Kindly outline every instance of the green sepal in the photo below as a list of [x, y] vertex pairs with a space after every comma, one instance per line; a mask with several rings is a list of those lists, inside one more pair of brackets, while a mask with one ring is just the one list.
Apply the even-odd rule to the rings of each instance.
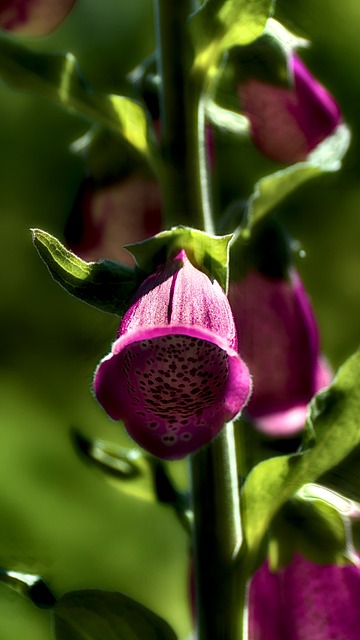
[[94, 589], [69, 592], [60, 598], [54, 608], [54, 630], [56, 640], [169, 640], [176, 640], [176, 635], [167, 622], [150, 610], [134, 600], [120, 593], [103, 591]]
[[67, 292], [85, 302], [101, 310], [121, 316], [127, 308], [129, 302], [140, 283], [137, 271], [115, 261], [109, 260], [102, 260], [98, 262], [86, 262], [64, 247], [59, 240], [46, 232], [38, 229], [32, 229], [34, 245], [55, 281], [59, 283]]
[[72, 429], [71, 434], [72, 441], [76, 451], [82, 459], [101, 472], [104, 478], [112, 487], [137, 499], [153, 503], [158, 502], [173, 508], [185, 530], [189, 533], [189, 507], [187, 495], [178, 490], [164, 462], [138, 449], [128, 449], [115, 443], [89, 437], [84, 434], [77, 429]]
[[203, 76], [213, 76], [224, 53], [229, 49], [237, 45], [245, 45], [253, 41], [261, 34], [272, 11], [273, 0], [205, 0], [201, 7], [189, 19], [189, 28], [193, 43], [194, 51], [194, 71], [199, 72]]
[[326, 173], [336, 172], [341, 168], [342, 160], [348, 149], [351, 137], [349, 129], [344, 123], [337, 127], [334, 133], [319, 144], [317, 148], [308, 155], [307, 159], [262, 178], [256, 183], [253, 194], [249, 200], [245, 223], [235, 231], [235, 234], [248, 234], [253, 226], [271, 211], [286, 197], [298, 187], [310, 179]]
[[232, 76], [236, 85], [250, 79], [255, 78], [260, 81], [284, 87], [288, 87], [291, 81], [289, 76], [288, 61], [289, 57], [298, 48], [308, 46], [309, 42], [287, 30], [283, 25], [274, 19], [270, 18], [267, 22], [264, 30], [260, 37], [249, 44], [241, 47], [234, 47], [229, 53], [227, 61], [227, 65], [232, 68]]
[[254, 79], [271, 84], [284, 87], [288, 87], [290, 83], [288, 68], [288, 57], [284, 48], [278, 40], [269, 33], [265, 33], [247, 46], [235, 47], [230, 51], [227, 60], [227, 64], [232, 70], [232, 77], [235, 91], [239, 84], [243, 83], [250, 79]]
[[284, 280], [289, 279], [290, 270], [293, 264], [293, 249], [291, 241], [284, 228], [272, 217], [263, 219], [255, 228], [253, 233], [247, 242], [235, 242], [230, 248], [230, 280], [236, 282], [245, 276], [248, 271], [254, 269], [267, 277]]
[[31, 92], [46, 98], [92, 122], [101, 124], [119, 134], [128, 147], [145, 159], [150, 160], [151, 132], [148, 118], [144, 108], [138, 103], [136, 94], [130, 83], [124, 83], [122, 89], [125, 95], [114, 95], [98, 93], [91, 88], [83, 78], [76, 59], [71, 53], [61, 54], [49, 54], [37, 52], [22, 45], [12, 38], [2, 34], [0, 38], [0, 78], [12, 89]]
[[288, 56], [282, 44], [271, 33], [265, 33], [247, 46], [236, 46], [229, 51], [223, 62], [214, 75], [212, 79], [209, 95], [205, 104], [207, 118], [213, 125], [230, 134], [243, 137], [249, 135], [250, 128], [248, 118], [243, 114], [239, 91], [241, 84], [250, 79], [254, 79], [277, 86], [288, 88], [290, 84], [288, 65]]
[[284, 504], [275, 517], [271, 527], [269, 546], [269, 561], [271, 569], [275, 571], [281, 567], [289, 564], [295, 551], [317, 564], [342, 564], [349, 561], [351, 554], [351, 547], [350, 528], [348, 520], [333, 507], [322, 500], [306, 500], [296, 496]]
[[227, 104], [226, 108], [217, 103], [214, 99], [207, 99], [205, 103], [205, 109], [207, 121], [214, 127], [229, 134], [239, 136], [244, 136], [249, 134], [249, 124], [247, 118], [241, 114], [237, 112], [238, 104], [236, 104], [235, 96], [232, 96], [231, 107]]
[[332, 385], [315, 396], [311, 402], [308, 418], [308, 431], [305, 435], [306, 442], [301, 453], [274, 457], [258, 464], [250, 473], [245, 482], [242, 498], [244, 533], [250, 553], [256, 554], [274, 518], [281, 508], [304, 484], [313, 482], [345, 459], [355, 447], [360, 445], [360, 432], [357, 419], [360, 414], [360, 387], [358, 382], [360, 374], [360, 351], [357, 351], [340, 369]]
[[102, 473], [104, 478], [115, 488], [136, 498], [150, 502], [156, 502], [157, 496], [153, 468], [148, 456], [138, 449], [129, 449], [114, 443], [87, 436], [77, 429], [73, 429], [71, 435], [75, 449], [82, 459]]
[[241, 136], [249, 136], [249, 121], [241, 112], [241, 104], [238, 90], [241, 84], [254, 77], [260, 81], [284, 87], [289, 87], [291, 81], [288, 68], [289, 46], [288, 42], [294, 42], [293, 47], [299, 40], [274, 20], [270, 19], [267, 23], [264, 33], [258, 38], [248, 45], [233, 47], [228, 53], [213, 79], [205, 105], [207, 118], [214, 126], [230, 134]]
[[127, 250], [133, 255], [139, 268], [146, 273], [152, 273], [159, 264], [163, 264], [183, 248], [189, 257], [199, 269], [205, 268], [208, 274], [217, 280], [226, 292], [227, 288], [228, 272], [229, 245], [232, 235], [220, 236], [213, 236], [198, 230], [183, 226], [179, 226], [160, 233], [145, 241], [126, 246]]
[[39, 608], [44, 609], [52, 608], [56, 601], [55, 597], [41, 577], [39, 575], [9, 570], [0, 568], [0, 583], [9, 587], [32, 602], [36, 606]]

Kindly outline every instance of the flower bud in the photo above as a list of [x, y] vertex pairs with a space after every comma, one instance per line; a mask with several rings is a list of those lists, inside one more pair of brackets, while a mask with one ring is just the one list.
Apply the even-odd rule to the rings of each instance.
[[183, 250], [143, 282], [120, 325], [118, 336], [109, 355], [101, 361], [95, 373], [94, 386], [96, 398], [114, 420], [123, 420], [128, 433], [142, 447], [156, 456], [166, 459], [177, 459], [195, 451], [212, 440], [227, 422], [237, 416], [246, 402], [251, 388], [249, 371], [237, 353], [237, 342], [235, 326], [229, 303], [220, 285], [192, 265]]
[[91, 178], [85, 180], [78, 194], [68, 221], [65, 233], [69, 248], [80, 257], [87, 261], [96, 261], [102, 259], [113, 259], [133, 267], [134, 261], [130, 253], [124, 249], [124, 245], [140, 242], [157, 233], [161, 230], [161, 197], [158, 183], [152, 178], [148, 178], [134, 172], [128, 177], [114, 181], [104, 185], [98, 184]]
[[48, 34], [57, 28], [67, 16], [75, 3], [75, 0], [2, 0], [0, 6], [0, 28], [23, 35], [36, 36], [44, 35]]
[[251, 580], [249, 591], [249, 640], [278, 640], [282, 638], [289, 640], [297, 640], [304, 637], [313, 640], [323, 640], [338, 639], [355, 640], [359, 637], [360, 615], [357, 603], [360, 590], [360, 566], [318, 565], [306, 559], [297, 553], [291, 564], [275, 573], [271, 573], [267, 561], [258, 569]]
[[244, 279], [230, 284], [229, 299], [233, 311], [238, 334], [239, 346], [239, 353], [247, 364], [253, 377], [253, 393], [245, 412], [261, 432], [274, 437], [291, 437], [303, 429], [305, 425], [307, 406], [313, 395], [330, 382], [331, 375], [330, 370], [324, 359], [320, 357], [318, 331], [313, 311], [308, 297], [298, 274], [294, 269], [290, 270], [288, 278], [278, 277], [270, 277], [253, 268], [247, 274]]
[[263, 79], [251, 78], [243, 82], [238, 88], [238, 94], [244, 113], [249, 119], [251, 132], [254, 143], [264, 155], [275, 161], [287, 164], [302, 161], [320, 142], [333, 133], [342, 120], [340, 109], [334, 98], [311, 74], [299, 57], [292, 51], [288, 58], [288, 71], [291, 83], [290, 87], [278, 86], [267, 83]]

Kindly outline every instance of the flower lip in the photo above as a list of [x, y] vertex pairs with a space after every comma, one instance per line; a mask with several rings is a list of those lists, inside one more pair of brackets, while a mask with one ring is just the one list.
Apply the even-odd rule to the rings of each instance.
[[235, 350], [231, 348], [225, 340], [207, 329], [196, 326], [170, 325], [159, 327], [147, 327], [128, 332], [116, 340], [109, 355], [102, 360], [95, 373], [94, 388], [98, 400], [113, 419], [123, 420], [130, 436], [144, 448], [160, 458], [169, 459], [181, 458], [204, 445], [216, 436], [226, 422], [237, 416], [246, 402], [251, 388], [251, 381], [247, 368]]

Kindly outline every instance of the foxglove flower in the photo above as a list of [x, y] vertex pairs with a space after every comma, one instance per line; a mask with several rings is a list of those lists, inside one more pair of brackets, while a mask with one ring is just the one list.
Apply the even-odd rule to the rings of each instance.
[[104, 185], [99, 185], [91, 178], [86, 179], [82, 185], [78, 194], [68, 221], [65, 232], [68, 246], [75, 253], [85, 261], [97, 261], [101, 259], [113, 259], [133, 267], [134, 261], [130, 253], [124, 249], [124, 245], [139, 242], [161, 231], [161, 196], [158, 184], [154, 179], [146, 178], [139, 174], [133, 173], [126, 178]]
[[0, 7], [0, 28], [23, 35], [38, 36], [48, 34], [59, 26], [67, 16], [75, 3], [75, 0], [1, 0]]
[[271, 573], [267, 562], [256, 571], [250, 583], [248, 605], [249, 619], [249, 640], [341, 640], [355, 640], [359, 639], [360, 617], [359, 601], [360, 587], [360, 566], [349, 565], [341, 567], [336, 565], [316, 565], [300, 555], [296, 554], [291, 564], [275, 573]]
[[261, 432], [274, 437], [290, 437], [302, 430], [305, 424], [307, 406], [313, 395], [330, 382], [331, 375], [329, 367], [320, 355], [318, 330], [310, 302], [297, 272], [291, 269], [288, 279], [277, 277], [269, 277], [252, 268], [242, 281], [230, 284], [229, 297], [238, 333], [239, 353], [247, 364], [253, 377], [253, 393], [245, 412]]
[[301, 161], [321, 142], [335, 131], [342, 121], [341, 113], [338, 104], [328, 91], [314, 78], [298, 56], [293, 51], [288, 57], [288, 70], [292, 84], [290, 88], [272, 85], [256, 78], [252, 78], [239, 85], [238, 93], [244, 113], [249, 118], [252, 137], [255, 144], [263, 154], [275, 161], [283, 163], [293, 163]]
[[237, 340], [234, 322], [228, 301], [219, 284], [193, 266], [183, 250], [143, 282], [120, 325], [118, 336], [109, 355], [102, 360], [95, 373], [94, 386], [96, 398], [114, 420], [123, 420], [128, 433], [142, 447], [156, 456], [166, 459], [177, 459], [195, 451], [210, 441], [219, 433], [224, 423], [235, 417], [246, 403], [251, 385], [248, 369], [237, 353]]

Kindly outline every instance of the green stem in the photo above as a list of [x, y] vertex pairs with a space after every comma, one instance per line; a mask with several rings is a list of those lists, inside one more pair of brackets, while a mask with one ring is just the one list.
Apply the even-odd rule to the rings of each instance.
[[[204, 78], [199, 74], [192, 73], [192, 47], [186, 25], [188, 17], [191, 12], [193, 0], [156, 0], [156, 10], [158, 70], [161, 78], [160, 101], [161, 124], [160, 146], [163, 162], [161, 181], [163, 190], [165, 216], [167, 224], [183, 224], [197, 227], [212, 234], [214, 229], [209, 185], [205, 138], [205, 119], [203, 95]], [[229, 424], [210, 446], [192, 456], [190, 464], [191, 470], [191, 497], [194, 517], [192, 536], [192, 545], [196, 599], [196, 616], [197, 640], [242, 640], [241, 622], [239, 628], [239, 584], [238, 573], [234, 571], [234, 558], [238, 553], [242, 540], [237, 464], [233, 425]]]
[[161, 79], [160, 92], [160, 110], [161, 120], [160, 143], [163, 162], [162, 167], [162, 184], [164, 203], [164, 215], [168, 225], [179, 224], [195, 226], [212, 234], [213, 230], [207, 173], [207, 164], [205, 142], [205, 119], [202, 95], [202, 85], [201, 78], [195, 77], [190, 73], [192, 62], [192, 48], [186, 24], [188, 17], [192, 10], [192, 0], [156, 0], [157, 65]]
[[241, 621], [239, 617], [239, 609], [240, 599], [238, 574], [233, 571], [234, 566], [233, 559], [237, 554], [242, 542], [242, 535], [239, 505], [239, 489], [233, 425], [227, 424], [217, 439], [208, 447], [191, 457], [191, 485], [194, 516], [193, 535], [193, 545], [195, 577], [196, 605], [197, 640], [238, 640], [242, 638]]

